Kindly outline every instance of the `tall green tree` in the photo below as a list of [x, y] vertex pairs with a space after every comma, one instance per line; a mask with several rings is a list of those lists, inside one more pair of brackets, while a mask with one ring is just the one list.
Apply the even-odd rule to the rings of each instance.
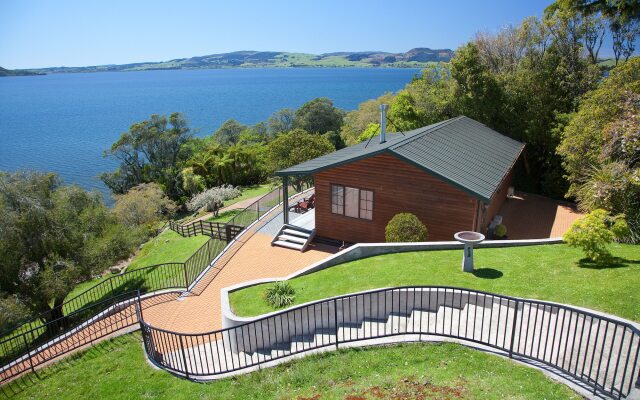
[[334, 106], [332, 101], [327, 98], [316, 98], [304, 104], [295, 112], [294, 127], [310, 133], [324, 134], [331, 131], [339, 132], [343, 122], [344, 112]]
[[[97, 192], [89, 193], [76, 186], [63, 186], [56, 175], [31, 172], [0, 173], [0, 292], [12, 294], [34, 312], [50, 311], [48, 319], [62, 317], [61, 303], [75, 285], [121, 257], [126, 257], [135, 245], [130, 239], [131, 232], [119, 226]], [[126, 242], [125, 253], [116, 254], [115, 249], [123, 249], [115, 244]]]
[[223, 123], [213, 135], [214, 137], [220, 144], [225, 145], [235, 144], [239, 142], [240, 136], [244, 130], [248, 128], [247, 126], [242, 124], [234, 119], [229, 119]]
[[[271, 171], [275, 171], [289, 167], [334, 151], [336, 149], [331, 142], [323, 136], [311, 134], [301, 129], [296, 129], [292, 131], [281, 135], [268, 144], [268, 150], [269, 166]], [[306, 177], [299, 177], [292, 182], [297, 189], [300, 189], [302, 183]]]
[[179, 113], [173, 113], [168, 117], [161, 115], [153, 115], [147, 120], [132, 125], [127, 132], [122, 134], [118, 140], [105, 155], [114, 157], [120, 161], [120, 165], [117, 170], [111, 173], [103, 173], [100, 179], [116, 194], [124, 194], [131, 188], [142, 183], [157, 182], [171, 199], [178, 199], [183, 192], [180, 176], [181, 166], [187, 155], [181, 147], [190, 139], [190, 130], [184, 117]]
[[640, 242], [640, 58], [634, 58], [612, 70], [610, 76], [602, 81], [599, 87], [586, 95], [577, 112], [573, 114], [562, 134], [562, 141], [558, 149], [570, 183], [569, 196], [575, 196], [580, 207], [587, 212], [602, 208], [614, 214], [626, 214], [632, 234], [631, 240]]

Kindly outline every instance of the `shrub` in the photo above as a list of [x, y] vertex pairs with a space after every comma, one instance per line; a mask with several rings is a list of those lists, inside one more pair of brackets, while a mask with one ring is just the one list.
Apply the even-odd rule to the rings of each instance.
[[235, 198], [241, 195], [240, 190], [230, 185], [222, 185], [222, 186], [210, 188], [194, 196], [187, 204], [187, 208], [191, 211], [196, 211], [204, 207], [208, 211], [214, 212], [216, 217], [219, 209], [223, 207], [225, 201]]
[[507, 234], [507, 229], [505, 225], [503, 224], [499, 224], [495, 226], [494, 231], [494, 235], [499, 238], [502, 238], [506, 236]]
[[136, 227], [142, 225], [152, 226], [165, 217], [171, 217], [174, 213], [177, 205], [165, 195], [160, 186], [156, 183], [144, 183], [130, 189], [127, 193], [115, 196], [116, 202], [113, 211], [120, 222], [130, 227]]
[[288, 282], [276, 282], [275, 284], [265, 290], [264, 296], [265, 300], [268, 304], [274, 308], [283, 308], [288, 306], [292, 304], [294, 300], [295, 296], [295, 291]]
[[428, 235], [428, 231], [425, 225], [414, 214], [408, 213], [398, 213], [388, 223], [385, 229], [385, 236], [386, 242], [418, 242], [425, 241]]
[[615, 239], [620, 238], [628, 234], [628, 227], [623, 215], [610, 216], [607, 211], [598, 208], [575, 222], [567, 233], [563, 236], [563, 240], [571, 246], [582, 248], [586, 256], [595, 262], [600, 263], [609, 259], [611, 255], [607, 247]]

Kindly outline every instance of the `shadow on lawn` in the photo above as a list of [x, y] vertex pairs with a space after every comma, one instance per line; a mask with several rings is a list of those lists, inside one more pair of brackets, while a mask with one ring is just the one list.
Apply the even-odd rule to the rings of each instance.
[[476, 269], [472, 272], [474, 276], [484, 279], [497, 279], [502, 277], [503, 275], [504, 274], [500, 271], [496, 269], [492, 268], [478, 268], [480, 269]]
[[589, 258], [584, 258], [578, 261], [577, 265], [581, 268], [596, 269], [609, 269], [630, 267], [634, 264], [640, 265], [640, 260], [631, 260], [619, 257], [612, 257], [608, 259], [601, 262], [596, 262]]

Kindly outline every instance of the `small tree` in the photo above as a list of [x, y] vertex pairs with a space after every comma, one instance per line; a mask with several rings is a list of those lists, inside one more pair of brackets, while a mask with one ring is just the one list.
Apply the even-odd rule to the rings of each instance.
[[428, 235], [428, 231], [425, 225], [414, 214], [408, 213], [398, 213], [390, 220], [385, 229], [385, 236], [386, 242], [418, 242], [425, 241]]
[[165, 195], [159, 185], [155, 183], [144, 183], [130, 189], [127, 193], [115, 196], [116, 202], [113, 210], [119, 221], [128, 226], [133, 227], [143, 225], [150, 226], [158, 222], [164, 217], [168, 217], [172, 216], [176, 208], [176, 204]]
[[603, 263], [612, 256], [607, 247], [611, 243], [617, 238], [620, 238], [628, 234], [628, 227], [623, 215], [611, 216], [604, 209], [597, 209], [588, 214], [584, 217], [574, 222], [570, 230], [563, 236], [563, 240], [572, 247], [580, 247], [585, 253], [587, 257], [597, 263]]
[[240, 190], [230, 185], [223, 185], [221, 186], [211, 188], [194, 196], [187, 204], [187, 208], [191, 211], [196, 211], [202, 208], [214, 213], [214, 216], [218, 216], [219, 209], [223, 207], [224, 201], [232, 199], [237, 197], [241, 194]]

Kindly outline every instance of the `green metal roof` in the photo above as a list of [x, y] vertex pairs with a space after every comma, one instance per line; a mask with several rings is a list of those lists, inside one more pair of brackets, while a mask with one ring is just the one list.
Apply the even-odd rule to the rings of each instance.
[[468, 117], [462, 116], [404, 133], [387, 134], [387, 141], [381, 145], [377, 136], [367, 142], [363, 142], [276, 172], [277, 176], [307, 175], [383, 153], [390, 153], [458, 187], [487, 203], [515, 163], [523, 149], [524, 144], [507, 137]]

